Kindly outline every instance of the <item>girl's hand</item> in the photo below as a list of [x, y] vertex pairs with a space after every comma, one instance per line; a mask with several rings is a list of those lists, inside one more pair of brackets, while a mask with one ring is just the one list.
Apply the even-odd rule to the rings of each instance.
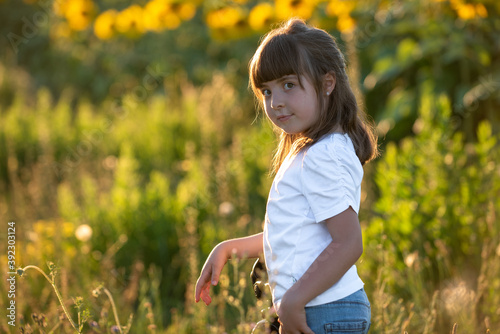
[[304, 305], [297, 301], [293, 300], [293, 291], [291, 295], [287, 292], [283, 297], [281, 303], [278, 313], [279, 321], [281, 325], [280, 328], [280, 334], [315, 334], [307, 325], [306, 318], [305, 305]]
[[217, 285], [219, 280], [220, 274], [222, 270], [228, 259], [229, 255], [223, 242], [214, 248], [207, 259], [205, 263], [201, 272], [200, 276], [197, 281], [195, 291], [195, 301], [199, 303], [200, 297], [206, 305], [210, 304], [212, 299], [209, 294], [210, 285]]

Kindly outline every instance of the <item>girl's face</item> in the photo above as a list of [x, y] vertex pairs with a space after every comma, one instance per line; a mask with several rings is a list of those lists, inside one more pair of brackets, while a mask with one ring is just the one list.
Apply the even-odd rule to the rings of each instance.
[[268, 117], [273, 123], [284, 131], [289, 134], [299, 134], [304, 132], [310, 128], [319, 118], [319, 105], [316, 91], [310, 80], [305, 76], [299, 76], [303, 87], [300, 86], [298, 75], [288, 75], [278, 79], [264, 83], [261, 89], [265, 112]]

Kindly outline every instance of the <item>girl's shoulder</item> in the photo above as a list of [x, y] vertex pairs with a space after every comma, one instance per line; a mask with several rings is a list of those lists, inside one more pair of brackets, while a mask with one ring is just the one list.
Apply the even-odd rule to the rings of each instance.
[[327, 153], [333, 157], [341, 158], [343, 157], [348, 158], [352, 156], [352, 155], [356, 156], [354, 146], [351, 139], [347, 133], [341, 133], [335, 132], [326, 135], [321, 138], [307, 149], [305, 156], [313, 157], [317, 155], [323, 155]]
[[359, 159], [356, 154], [353, 144], [348, 134], [340, 133], [332, 133], [326, 135], [308, 148], [304, 153], [302, 163], [302, 168], [309, 171], [317, 169], [329, 170], [333, 172], [341, 170], [349, 170], [350, 173], [362, 175], [363, 173], [363, 169]]

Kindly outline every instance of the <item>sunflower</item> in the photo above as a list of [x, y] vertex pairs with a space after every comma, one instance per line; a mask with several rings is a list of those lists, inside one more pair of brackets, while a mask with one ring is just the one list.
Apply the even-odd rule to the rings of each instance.
[[256, 31], [267, 29], [272, 22], [274, 21], [275, 15], [274, 7], [269, 3], [262, 3], [255, 6], [251, 11], [249, 15], [248, 22], [250, 26], [253, 30], [258, 30]]
[[225, 40], [239, 38], [247, 34], [251, 31], [247, 21], [245, 13], [241, 7], [226, 7], [213, 11], [209, 12], [206, 18], [207, 25], [211, 28], [211, 36], [215, 39]]
[[172, 10], [169, 10], [162, 19], [162, 22], [165, 28], [172, 30], [173, 30], [179, 27], [181, 23], [181, 20], [177, 14]]
[[175, 21], [173, 25], [177, 26], [180, 24], [179, 20], [176, 16], [172, 21], [172, 10], [171, 5], [165, 1], [157, 0], [153, 0], [148, 2], [144, 8], [143, 13], [143, 23], [145, 29], [159, 32], [166, 28], [165, 25], [165, 21], [170, 22]]
[[99, 15], [96, 19], [94, 23], [94, 32], [96, 36], [100, 39], [104, 40], [112, 38], [116, 33], [116, 29], [115, 24], [117, 15], [117, 11], [113, 9], [104, 12]]
[[127, 36], [133, 38], [139, 37], [144, 31], [143, 13], [143, 9], [138, 5], [132, 5], [117, 14], [116, 19], [116, 29]]
[[486, 8], [482, 3], [478, 3], [475, 8], [476, 12], [480, 17], [484, 18], [488, 17], [488, 13]]
[[311, 17], [315, 7], [317, 1], [309, 0], [275, 0], [275, 4], [276, 12], [278, 19], [283, 20], [287, 19], [291, 17], [296, 16], [306, 20]]
[[454, 9], [460, 19], [465, 20], [469, 20], [473, 19], [478, 16], [484, 18], [488, 16], [487, 10], [482, 3], [477, 4], [465, 3], [461, 0], [451, 0], [451, 5]]
[[339, 31], [345, 33], [349, 32], [353, 30], [355, 26], [355, 22], [353, 18], [349, 15], [341, 15], [343, 16], [339, 16], [337, 22], [337, 27]]
[[349, 15], [355, 7], [355, 3], [353, 1], [341, 0], [331, 0], [333, 1], [329, 1], [328, 6], [327, 4], [326, 11], [327, 15], [334, 17], [339, 17]]
[[208, 13], [206, 19], [207, 24], [211, 28], [228, 28], [235, 27], [244, 18], [244, 14], [242, 10], [238, 7], [225, 7]]
[[192, 3], [186, 2], [181, 2], [183, 3], [174, 4], [172, 9], [179, 17], [181, 19], [185, 21], [192, 19], [196, 13], [196, 5]]
[[94, 2], [91, 0], [71, 0], [66, 3], [64, 14], [66, 18], [71, 29], [79, 31], [84, 30], [89, 26], [96, 12], [96, 8]]

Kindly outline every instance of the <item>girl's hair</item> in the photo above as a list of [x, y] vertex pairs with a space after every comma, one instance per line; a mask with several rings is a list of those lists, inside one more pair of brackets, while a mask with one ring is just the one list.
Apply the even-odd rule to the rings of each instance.
[[[330, 133], [337, 125], [350, 136], [361, 165], [369, 161], [378, 155], [377, 138], [374, 132], [373, 125], [368, 122], [365, 114], [358, 106], [347, 77], [344, 58], [333, 37], [324, 30], [308, 26], [302, 19], [290, 19], [280, 27], [269, 32], [264, 38], [250, 62], [249, 71], [251, 88], [262, 105], [262, 95], [261, 90], [265, 82], [272, 81], [291, 74], [299, 76], [299, 84], [303, 88], [300, 78], [301, 74], [308, 77], [314, 85], [317, 95], [320, 111], [319, 120], [302, 134], [288, 134], [281, 130], [279, 143], [273, 159], [273, 172], [277, 171], [289, 152], [297, 152], [313, 144], [326, 134]], [[336, 79], [335, 87], [329, 96], [327, 106], [323, 104], [324, 98], [323, 80], [326, 73], [331, 73]]]

